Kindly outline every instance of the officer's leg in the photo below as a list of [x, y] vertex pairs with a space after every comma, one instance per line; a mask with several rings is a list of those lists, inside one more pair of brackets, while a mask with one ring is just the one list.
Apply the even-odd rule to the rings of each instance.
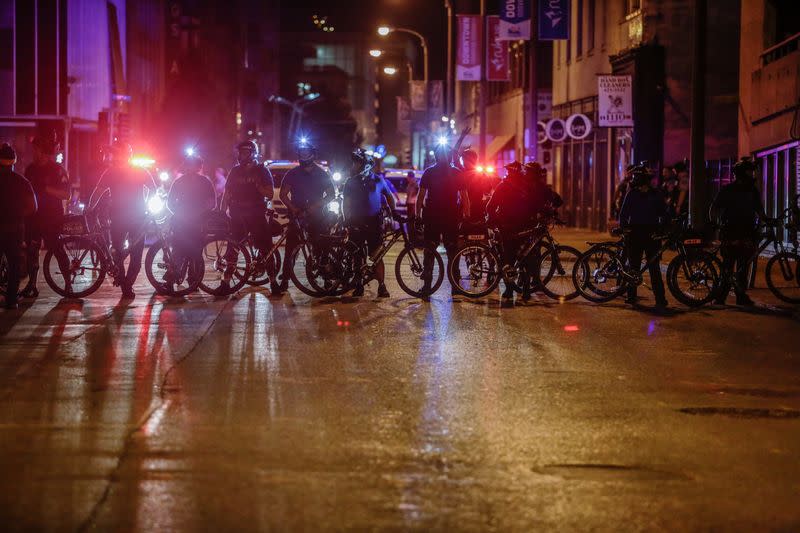
[[[642, 238], [634, 232], [630, 236], [627, 248], [628, 250], [628, 265], [631, 270], [641, 270], [641, 263], [644, 252], [644, 247], [642, 243]], [[637, 298], [637, 287], [632, 284], [628, 288], [627, 299], [632, 302]]]
[[144, 247], [145, 245], [143, 238], [138, 240], [138, 242], [133, 244], [130, 249], [128, 270], [125, 276], [127, 288], [131, 290], [133, 287], [141, 270]]
[[290, 222], [291, 225], [288, 231], [284, 249], [283, 265], [281, 270], [280, 281], [280, 290], [284, 291], [288, 289], [288, 285], [290, 277], [290, 271], [292, 267], [290, 263], [291, 255], [292, 250], [297, 247], [300, 241], [298, 231], [294, 226], [292, 222]]
[[749, 274], [749, 268], [752, 256], [755, 250], [746, 244], [741, 244], [736, 249], [734, 255], [736, 282], [735, 288], [737, 305], [750, 305], [752, 302], [746, 292], [749, 286], [750, 277]]
[[113, 250], [114, 260], [120, 271], [115, 273], [123, 291], [126, 290], [125, 286], [126, 274], [124, 268], [124, 253], [125, 239], [127, 232], [127, 226], [122, 220], [111, 220], [109, 231]]
[[[439, 225], [436, 221], [428, 219], [424, 221], [424, 228], [423, 237], [426, 245], [436, 249], [440, 240], [441, 232]], [[434, 257], [425, 250], [423, 257], [423, 278], [424, 286], [423, 290], [428, 291], [431, 287], [434, 261]]]
[[649, 274], [653, 291], [657, 305], [666, 305], [667, 301], [665, 295], [665, 290], [661, 270], [660, 260], [657, 260], [660, 247], [659, 242], [651, 239], [648, 240], [646, 248], [646, 256], [649, 266]]
[[720, 251], [722, 258], [722, 281], [720, 285], [719, 292], [715, 300], [715, 303], [720, 304], [725, 304], [731, 288], [729, 278], [734, 271], [736, 260], [736, 255], [731, 244], [723, 244], [720, 249]]

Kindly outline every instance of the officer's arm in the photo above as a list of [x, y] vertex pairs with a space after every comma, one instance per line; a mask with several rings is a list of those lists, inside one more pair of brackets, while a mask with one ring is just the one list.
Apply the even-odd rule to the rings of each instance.
[[471, 206], [469, 195], [466, 188], [460, 191], [462, 202], [462, 208], [464, 218], [470, 218]]
[[264, 171], [262, 175], [261, 181], [257, 185], [257, 189], [261, 195], [271, 201], [273, 197], [274, 193], [274, 183], [273, 178], [270, 171], [266, 167], [262, 167]]
[[233, 170], [230, 170], [226, 178], [225, 186], [222, 197], [220, 201], [220, 210], [222, 213], [226, 213], [229, 206], [230, 198], [230, 194], [228, 188], [229, 185], [231, 185], [231, 178], [233, 174]]
[[29, 217], [35, 214], [38, 209], [38, 205], [37, 201], [36, 196], [30, 183], [26, 183], [25, 188], [25, 197], [23, 201], [23, 217]]
[[396, 205], [397, 205], [395, 197], [393, 193], [389, 188], [385, 181], [381, 178], [382, 186], [382, 193], [385, 198], [390, 209], [393, 214], [396, 212]]
[[626, 227], [630, 209], [631, 201], [631, 196], [630, 191], [625, 195], [622, 203], [619, 214], [619, 222], [621, 227]]
[[424, 210], [427, 193], [428, 191], [426, 187], [421, 185], [418, 190], [416, 201], [415, 206], [416, 204], [416, 210], [418, 215], [421, 215], [423, 210]]
[[293, 204], [290, 198], [292, 186], [291, 185], [291, 181], [284, 178], [284, 179], [281, 185], [280, 196], [281, 201], [287, 208], [291, 212], [297, 211], [297, 207]]
[[60, 200], [70, 200], [69, 179], [67, 173], [62, 169], [60, 169], [58, 179], [59, 181], [57, 186], [46, 185], [45, 192], [49, 195], [59, 199]]
[[180, 199], [176, 185], [177, 185], [179, 180], [175, 180], [170, 188], [167, 198], [167, 208], [170, 212], [174, 214], [179, 208]]
[[323, 196], [309, 206], [309, 211], [315, 211], [320, 208], [323, 204], [332, 200], [335, 195], [335, 189], [331, 180], [328, 178], [328, 182], [325, 189], [324, 188]]
[[348, 190], [347, 183], [343, 190], [343, 203], [342, 205], [343, 217], [346, 223], [349, 221], [349, 217], [350, 211], [352, 207], [352, 196]]

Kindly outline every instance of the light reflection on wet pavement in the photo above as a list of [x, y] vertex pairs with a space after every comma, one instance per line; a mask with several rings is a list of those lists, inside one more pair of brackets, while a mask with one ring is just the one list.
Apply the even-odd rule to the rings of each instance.
[[799, 524], [800, 420], [691, 415], [678, 410], [689, 407], [731, 407], [800, 410], [797, 322], [790, 312], [705, 310], [658, 317], [616, 305], [596, 306], [581, 302], [561, 304], [540, 300], [522, 308], [500, 309], [496, 296], [482, 302], [452, 301], [443, 290], [429, 305], [406, 297], [391, 283], [392, 299], [377, 301], [372, 286], [364, 299], [312, 300], [295, 291], [278, 300], [253, 290], [226, 301], [197, 296], [178, 302], [152, 297], [141, 279], [137, 300], [123, 305], [110, 287], [82, 303], [60, 302], [47, 291], [35, 306], [17, 314], [0, 316], [0, 522], [5, 530], [121, 530], [413, 529], [424, 530], [792, 529]]

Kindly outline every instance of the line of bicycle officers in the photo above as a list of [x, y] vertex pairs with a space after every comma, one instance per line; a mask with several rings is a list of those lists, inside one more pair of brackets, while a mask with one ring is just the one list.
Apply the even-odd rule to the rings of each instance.
[[[319, 248], [332, 233], [328, 205], [341, 197], [341, 215], [336, 223], [346, 229], [348, 242], [364, 249], [373, 263], [367, 270], [365, 257], [349, 272], [338, 271], [336, 287], [361, 297], [369, 280], [378, 281], [378, 297], [388, 297], [383, 260], [387, 209], [398, 226], [408, 228], [407, 241], [421, 240], [425, 245], [421, 262], [410, 258], [410, 268], [420, 280], [420, 290], [406, 290], [397, 265], [398, 280], [406, 292], [427, 298], [442, 284], [432, 274], [436, 246], [443, 245], [451, 264], [465, 236], [495, 228], [499, 260], [497, 277], [505, 278], [504, 303], [512, 303], [515, 291], [506, 274], [526, 245], [526, 253], [542, 262], [540, 246], [531, 246], [530, 229], [552, 222], [563, 201], [547, 184], [545, 169], [536, 162], [507, 164], [505, 179], [490, 178], [477, 167], [477, 152], [443, 143], [435, 148], [436, 161], [409, 190], [407, 219], [398, 214], [394, 194], [384, 178], [374, 172], [375, 160], [361, 149], [353, 152], [351, 174], [338, 194], [329, 174], [318, 162], [314, 145], [304, 139], [295, 146], [299, 165], [288, 172], [282, 180], [279, 197], [293, 222], [286, 229], [283, 261], [264, 262], [272, 296], [286, 292], [297, 255], [292, 253], [308, 237]], [[0, 181], [4, 190], [0, 206], [0, 254], [4, 255], [5, 308], [16, 309], [19, 298], [36, 298], [40, 248], [49, 250], [62, 273], [70, 272], [70, 259], [60, 241], [64, 215], [62, 202], [70, 198], [67, 172], [55, 161], [56, 141], [37, 137], [33, 142], [34, 160], [21, 176], [13, 171], [17, 156], [10, 145], [0, 146]], [[236, 145], [238, 163], [231, 169], [219, 204], [211, 180], [203, 174], [203, 161], [199, 156], [186, 157], [183, 174], [174, 181], [166, 198], [173, 240], [173, 262], [190, 261], [202, 254], [208, 217], [224, 217], [232, 243], [250, 239], [257, 253], [271, 257], [282, 228], [274, 222], [270, 206], [274, 196], [273, 179], [267, 165], [260, 163], [257, 145], [250, 140]], [[103, 173], [89, 201], [87, 211], [103, 202], [113, 258], [120, 271], [113, 276], [124, 298], [134, 298], [133, 287], [141, 269], [146, 239], [135, 237], [145, 223], [147, 200], [158, 188], [148, 170], [130, 164], [131, 146], [116, 141], [110, 148], [108, 169]], [[712, 212], [721, 227], [723, 267], [735, 272], [741, 283], [734, 283], [737, 305], [753, 305], [746, 293], [747, 268], [757, 241], [756, 227], [765, 217], [753, 176], [756, 167], [745, 159], [734, 167], [735, 182], [723, 188], [713, 203]], [[659, 231], [670, 219], [663, 193], [652, 186], [650, 171], [642, 165], [629, 167], [626, 193], [619, 209], [619, 224], [626, 233], [626, 254], [629, 265], [640, 265], [645, 256], [658, 308], [667, 306], [661, 272]], [[519, 291], [525, 301], [562, 267], [553, 264], [545, 275], [539, 266], [533, 279], [519, 280]], [[476, 273], [476, 256], [467, 254], [465, 262], [451, 267], [457, 277], [462, 268]], [[340, 246], [339, 254], [325, 252], [330, 264], [358, 254]], [[634, 304], [637, 299], [635, 283], [627, 286], [627, 302]], [[230, 246], [221, 253], [220, 260], [236, 261], [236, 254]], [[223, 290], [236, 281], [226, 272], [219, 283]], [[178, 274], [166, 272], [163, 282], [175, 283]], [[74, 279], [65, 273], [64, 283], [67, 294]], [[716, 299], [723, 302], [729, 290], [718, 292]], [[464, 291], [450, 279], [454, 294]], [[19, 290], [20, 280], [27, 276], [27, 285]]]

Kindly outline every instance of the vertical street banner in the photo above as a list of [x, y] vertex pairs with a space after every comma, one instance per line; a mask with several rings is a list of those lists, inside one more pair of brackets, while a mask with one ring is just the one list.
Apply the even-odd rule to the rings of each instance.
[[633, 127], [632, 96], [632, 77], [628, 75], [603, 75], [598, 77], [598, 126], [603, 127]]
[[457, 27], [458, 31], [457, 44], [457, 54], [456, 77], [457, 81], [480, 81], [482, 48], [482, 31], [481, 17], [478, 15], [457, 15]]
[[538, 36], [540, 40], [564, 40], [569, 39], [570, 21], [569, 10], [570, 0], [539, 0], [538, 5], [537, 17], [538, 29]]
[[410, 106], [412, 111], [425, 111], [427, 108], [427, 104], [426, 85], [424, 81], [417, 80], [409, 81], [410, 97]]
[[429, 81], [429, 103], [428, 107], [430, 115], [435, 116], [443, 115], [444, 110], [443, 95], [443, 81], [441, 80]]
[[409, 132], [411, 117], [411, 112], [408, 101], [403, 96], [397, 96], [397, 132], [403, 135], [407, 135]]
[[510, 81], [509, 58], [509, 49], [508, 42], [499, 39], [499, 28], [500, 20], [499, 16], [487, 16], [487, 33], [486, 62], [487, 66], [486, 71], [486, 79], [489, 81]]
[[[511, 40], [530, 40], [531, 36], [531, 0], [499, 0], [499, 4], [500, 20], [498, 34], [498, 39], [506, 41]], [[539, 0], [539, 3], [548, 3], [547, 0]]]

